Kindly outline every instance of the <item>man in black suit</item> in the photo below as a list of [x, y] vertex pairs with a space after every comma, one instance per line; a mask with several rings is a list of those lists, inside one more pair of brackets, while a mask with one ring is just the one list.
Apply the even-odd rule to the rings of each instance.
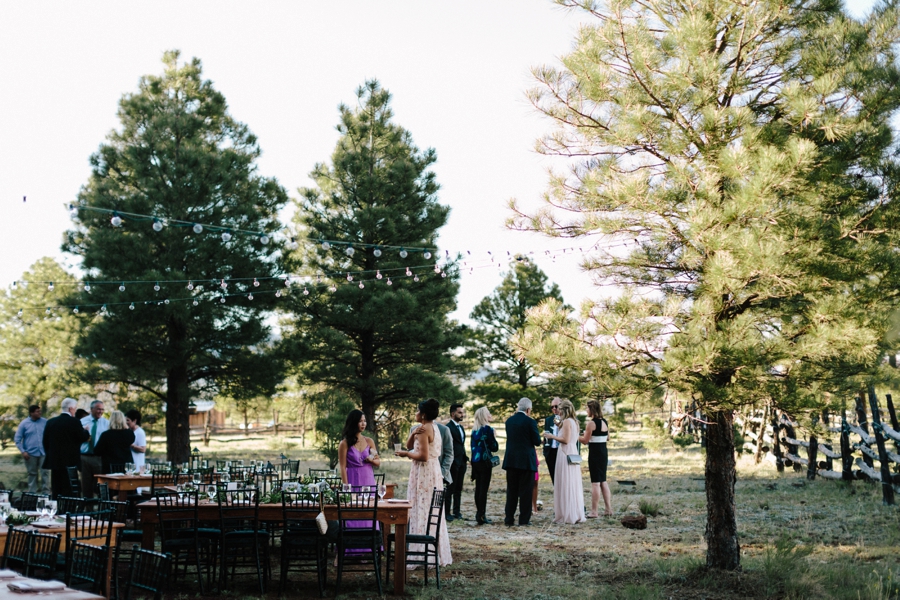
[[513, 526], [517, 502], [519, 506], [519, 526], [529, 526], [532, 512], [532, 497], [537, 467], [537, 458], [535, 449], [541, 442], [541, 437], [538, 431], [536, 421], [531, 417], [532, 403], [529, 398], [520, 398], [517, 407], [517, 412], [506, 421], [507, 444], [502, 467], [507, 472], [507, 492], [504, 523], [508, 526]]
[[460, 510], [461, 496], [465, 474], [467, 469], [468, 457], [466, 453], [465, 441], [466, 437], [465, 431], [461, 423], [465, 417], [465, 411], [462, 404], [455, 403], [450, 406], [450, 421], [446, 424], [452, 436], [454, 459], [450, 469], [452, 482], [448, 487], [448, 493], [446, 503], [446, 517], [449, 522], [455, 519], [463, 520]]
[[51, 489], [53, 497], [77, 495], [71, 487], [67, 467], [73, 466], [80, 467], [80, 450], [81, 444], [89, 439], [90, 434], [74, 416], [76, 409], [77, 401], [71, 398], [65, 398], [61, 404], [61, 414], [48, 420], [45, 427], [43, 438], [43, 444], [45, 452], [45, 467], [51, 471]]
[[[543, 448], [543, 455], [551, 478], [551, 482], [555, 484], [555, 467], [559, 443], [558, 441], [545, 438]], [[552, 414], [544, 420], [544, 430], [554, 435], [558, 435], [558, 424], [557, 424], [559, 405], [562, 399], [558, 397], [554, 397], [551, 402], [551, 406]]]

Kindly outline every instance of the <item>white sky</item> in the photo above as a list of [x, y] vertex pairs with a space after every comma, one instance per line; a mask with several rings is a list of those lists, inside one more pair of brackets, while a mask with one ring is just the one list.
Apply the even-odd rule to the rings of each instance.
[[[140, 75], [162, 73], [161, 55], [167, 49], [181, 49], [182, 59], [201, 58], [205, 74], [226, 97], [233, 117], [247, 124], [258, 137], [263, 154], [259, 162], [261, 174], [278, 178], [294, 197], [297, 188], [311, 183], [307, 176], [315, 163], [328, 160], [336, 141], [337, 104], [354, 102], [354, 90], [368, 78], [377, 78], [392, 94], [396, 122], [409, 130], [419, 148], [436, 148], [440, 201], [453, 209], [438, 242], [443, 250], [470, 251], [483, 262], [489, 255], [534, 251], [541, 266], [573, 306], [596, 291], [577, 266], [577, 253], [551, 261], [540, 257], [543, 250], [568, 247], [571, 243], [505, 230], [506, 200], [515, 197], [527, 206], [536, 206], [547, 183], [546, 169], [555, 163], [533, 152], [534, 141], [552, 125], [529, 106], [523, 92], [533, 84], [529, 68], [555, 61], [571, 47], [580, 14], [563, 11], [547, 0], [511, 0], [432, 2], [405, 0], [314, 2], [193, 2], [155, 0], [124, 2], [3, 2], [0, 6], [0, 275], [0, 286], [7, 287], [41, 256], [63, 257], [58, 247], [70, 222], [65, 204], [72, 201], [90, 174], [88, 158], [118, 124], [115, 111], [122, 94], [135, 91]], [[500, 269], [484, 268], [463, 275], [456, 318], [464, 320], [477, 302], [500, 284]], [[860, 11], [870, 0], [856, 0], [853, 8]]]

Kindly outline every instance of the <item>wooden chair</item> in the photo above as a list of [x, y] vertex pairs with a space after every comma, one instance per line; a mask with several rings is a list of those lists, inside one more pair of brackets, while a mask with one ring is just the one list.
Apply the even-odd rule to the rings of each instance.
[[217, 496], [220, 517], [221, 533], [219, 546], [221, 556], [220, 581], [221, 589], [227, 589], [228, 571], [231, 567], [231, 578], [235, 576], [237, 567], [251, 567], [255, 570], [261, 594], [265, 594], [267, 580], [269, 573], [269, 552], [268, 547], [269, 533], [260, 527], [259, 518], [259, 497], [257, 493], [244, 490], [227, 490], [225, 486], [219, 485]]
[[30, 540], [30, 531], [13, 526], [9, 526], [8, 530], [3, 558], [0, 561], [2, 568], [12, 569], [24, 573], [26, 569], [26, 562]]
[[88, 511], [88, 504], [85, 498], [64, 496], [58, 496], [57, 501], [57, 511], [59, 515], [84, 513]]
[[80, 589], [95, 594], [101, 594], [107, 580], [106, 571], [110, 549], [109, 545], [95, 545], [69, 540], [67, 552], [70, 558], [67, 562], [65, 580], [66, 586]]
[[140, 591], [151, 592], [155, 600], [161, 600], [169, 572], [170, 560], [168, 555], [138, 548], [134, 553], [131, 560], [128, 579], [127, 579], [123, 596], [123, 600], [131, 600], [133, 594]]
[[58, 559], [62, 535], [32, 532], [29, 537], [28, 550], [25, 563], [25, 577], [37, 577], [36, 571], [42, 569], [46, 571], [46, 576], [37, 578], [54, 579], [58, 566]]
[[320, 596], [324, 596], [327, 573], [327, 552], [328, 542], [326, 536], [321, 534], [315, 520], [321, 509], [320, 496], [304, 492], [284, 492], [282, 496], [282, 517], [280, 588], [282, 596], [287, 589], [289, 572], [316, 572]]
[[179, 564], [184, 564], [184, 574], [187, 575], [188, 565], [193, 565], [196, 570], [201, 595], [204, 593], [203, 576], [203, 569], [205, 565], [207, 581], [212, 581], [210, 568], [214, 559], [210, 550], [210, 539], [199, 536], [198, 517], [198, 492], [156, 496], [158, 521], [162, 552], [171, 555], [171, 563], [174, 568], [173, 583], [178, 579]]
[[[428, 584], [428, 570], [429, 564], [435, 568], [437, 588], [441, 588], [440, 575], [440, 566], [438, 558], [440, 539], [440, 523], [443, 517], [445, 490], [434, 488], [426, 530], [424, 534], [406, 534], [406, 547], [407, 565], [423, 565], [425, 570], [423, 583]], [[395, 534], [389, 534], [388, 539], [388, 546], [385, 554], [387, 579], [389, 578], [393, 563], [393, 545], [395, 541]], [[412, 544], [421, 546], [421, 550], [409, 550]]]
[[337, 568], [335, 596], [339, 595], [343, 571], [374, 571], [379, 595], [383, 594], [380, 568], [381, 542], [382, 538], [377, 519], [378, 503], [378, 495], [369, 489], [363, 491], [342, 492], [337, 494], [337, 502], [339, 529], [336, 548], [338, 564]]

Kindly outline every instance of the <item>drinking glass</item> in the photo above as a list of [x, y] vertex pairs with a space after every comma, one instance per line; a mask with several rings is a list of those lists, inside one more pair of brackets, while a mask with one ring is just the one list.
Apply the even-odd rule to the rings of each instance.
[[402, 444], [400, 443], [395, 443], [394, 446], [395, 453], [399, 453], [402, 449]]
[[215, 485], [209, 485], [207, 489], [207, 494], [209, 498], [210, 502], [215, 501], [217, 493], [217, 489]]
[[124, 469], [126, 474], [128, 475], [132, 475], [135, 471], [135, 467], [134, 463], [125, 463], [125, 465]]
[[196, 472], [192, 474], [192, 481], [195, 485], [199, 485], [201, 483], [202, 479], [202, 474], [198, 472]]
[[244, 460], [242, 459], [241, 458], [238, 462], [238, 466], [243, 467], [244, 467]]
[[348, 483], [344, 483], [343, 485], [342, 483], [342, 492], [351, 492], [352, 490], [352, 485]]
[[5, 503], [9, 502], [9, 495], [7, 492], [3, 492], [1, 493], [0, 494], [0, 503]]
[[188, 474], [189, 472], [189, 466], [186, 462], [182, 464], [181, 470], [182, 474]]
[[383, 500], [383, 499], [386, 494], [387, 490], [386, 485], [379, 485], [378, 488], [378, 494], [379, 498]]
[[223, 483], [230, 483], [231, 479], [230, 474], [228, 471], [226, 471], [222, 473], [220, 478]]
[[51, 520], [56, 516], [58, 508], [57, 501], [50, 501], [48, 504], [48, 515]]
[[226, 461], [225, 464], [225, 468], [226, 470], [230, 470], [232, 466], [232, 462], [230, 461]]

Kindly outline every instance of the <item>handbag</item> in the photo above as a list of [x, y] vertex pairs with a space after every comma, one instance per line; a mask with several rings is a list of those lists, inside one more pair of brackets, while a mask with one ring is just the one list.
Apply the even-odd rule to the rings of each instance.
[[479, 441], [482, 447], [482, 453], [486, 461], [490, 461], [492, 470], [500, 465], [500, 458], [492, 454], [492, 453], [488, 448], [485, 440], [485, 436], [482, 436]]
[[580, 454], [567, 454], [566, 456], [568, 464], [573, 465], [582, 465], [582, 458]]

